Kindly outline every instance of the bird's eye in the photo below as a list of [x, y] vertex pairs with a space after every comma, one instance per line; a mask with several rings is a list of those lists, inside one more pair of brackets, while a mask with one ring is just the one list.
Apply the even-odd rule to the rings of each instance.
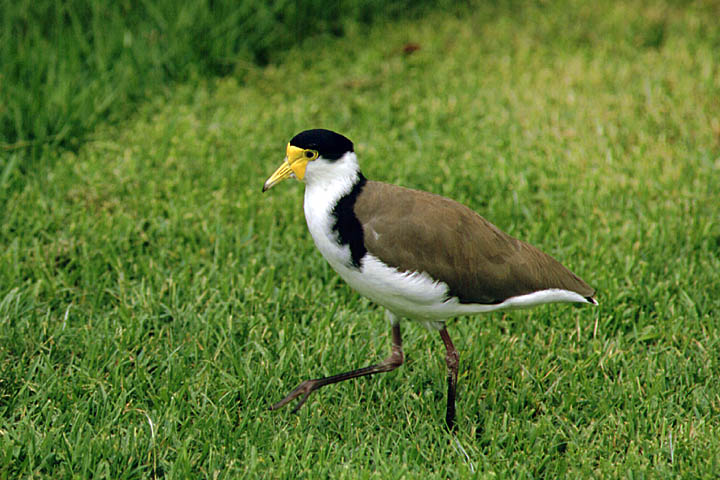
[[314, 151], [310, 150], [306, 150], [305, 153], [305, 157], [310, 159], [316, 156], [316, 154]]

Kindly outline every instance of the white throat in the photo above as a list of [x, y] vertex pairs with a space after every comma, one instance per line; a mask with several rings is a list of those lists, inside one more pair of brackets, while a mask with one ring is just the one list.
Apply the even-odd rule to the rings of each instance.
[[326, 160], [321, 157], [308, 163], [303, 181], [306, 185], [304, 199], [304, 209], [307, 222], [314, 238], [312, 222], [316, 222], [321, 219], [328, 220], [332, 211], [339, 199], [350, 192], [357, 181], [360, 173], [357, 158], [354, 152], [347, 152], [340, 159], [333, 161]]
[[355, 181], [359, 172], [359, 166], [357, 158], [354, 152], [347, 152], [343, 156], [336, 160], [327, 160], [321, 157], [308, 163], [306, 169], [303, 181], [306, 185], [307, 189], [320, 187], [329, 190], [335, 189], [338, 184], [345, 184], [349, 181], [351, 186]]

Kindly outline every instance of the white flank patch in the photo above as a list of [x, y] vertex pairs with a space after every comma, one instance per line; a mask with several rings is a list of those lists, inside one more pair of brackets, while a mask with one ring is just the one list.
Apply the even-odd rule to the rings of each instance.
[[[345, 263], [338, 263], [330, 261], [331, 265], [350, 286], [376, 303], [388, 308], [398, 316], [422, 322], [426, 327], [440, 329], [445, 319], [459, 316], [505, 309], [527, 308], [548, 303], [566, 302], [575, 303], [589, 303], [585, 298], [576, 292], [560, 289], [550, 289], [513, 297], [499, 304], [474, 304], [462, 303], [455, 297], [448, 298], [448, 286], [443, 282], [435, 281], [425, 272], [402, 272], [386, 265], [370, 253], [364, 257], [362, 271], [347, 267]], [[349, 247], [347, 253], [349, 259]]]
[[359, 170], [355, 153], [349, 152], [335, 162], [330, 162], [320, 159], [309, 163], [304, 180], [306, 184], [304, 203], [304, 210], [309, 230], [318, 249], [333, 268], [350, 286], [376, 303], [385, 307], [399, 317], [403, 317], [422, 322], [428, 328], [441, 329], [445, 319], [457, 316], [494, 311], [502, 309], [525, 308], [553, 302], [591, 303], [578, 293], [562, 289], [550, 289], [510, 298], [499, 304], [461, 304], [456, 297], [448, 298], [448, 285], [443, 282], [433, 280], [426, 272], [403, 272], [384, 264], [376, 257], [369, 253], [363, 258], [361, 270], [352, 267], [350, 249], [348, 245], [339, 245], [336, 232], [331, 231], [334, 221], [332, 209], [339, 199], [351, 191]]

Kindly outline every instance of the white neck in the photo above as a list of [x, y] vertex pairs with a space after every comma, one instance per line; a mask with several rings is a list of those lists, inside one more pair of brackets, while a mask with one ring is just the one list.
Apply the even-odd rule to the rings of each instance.
[[308, 163], [303, 181], [310, 188], [320, 185], [332, 189], [335, 184], [350, 182], [354, 183], [360, 170], [357, 158], [354, 152], [347, 152], [340, 158], [336, 160], [327, 160], [320, 157], [316, 160]]
[[[311, 200], [313, 211], [319, 208], [323, 210], [322, 216], [328, 214], [340, 198], [350, 192], [353, 186], [357, 181], [360, 172], [357, 158], [354, 152], [347, 152], [340, 158], [334, 161], [328, 161], [321, 157], [308, 163], [303, 181], [306, 185], [305, 194], [305, 207], [306, 219], [308, 215], [308, 200]], [[309, 212], [314, 215], [320, 214], [320, 212]]]
[[345, 263], [349, 257], [349, 248], [338, 244], [336, 234], [332, 229], [335, 220], [331, 212], [339, 200], [350, 192], [357, 181], [360, 173], [356, 155], [352, 152], [348, 152], [339, 159], [334, 161], [330, 161], [319, 158], [308, 163], [303, 181], [306, 185], [304, 197], [304, 212], [309, 230], [318, 248], [326, 259], [334, 266]]

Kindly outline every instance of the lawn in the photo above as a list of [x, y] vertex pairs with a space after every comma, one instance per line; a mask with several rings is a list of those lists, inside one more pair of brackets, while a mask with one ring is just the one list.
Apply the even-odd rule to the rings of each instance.
[[[720, 43], [717, 3], [608, 2], [467, 6], [410, 20], [347, 28], [345, 37], [312, 37], [265, 68], [248, 67], [241, 78], [196, 78], [142, 104], [129, 120], [97, 127], [75, 153], [48, 148], [38, 170], [21, 173], [19, 152], [3, 152], [0, 185], [0, 478], [399, 478], [544, 477], [713, 478], [720, 469]], [[373, 363], [390, 352], [390, 332], [381, 309], [347, 288], [316, 251], [303, 220], [301, 184], [289, 181], [262, 195], [261, 185], [283, 158], [286, 143], [298, 130], [329, 127], [352, 138], [367, 177], [442, 194], [463, 202], [506, 231], [552, 254], [598, 289], [599, 307], [551, 306], [455, 319], [447, 325], [460, 354], [456, 439], [470, 456], [468, 460], [444, 428], [445, 388], [444, 349], [438, 335], [410, 322], [402, 323], [407, 363], [395, 372], [327, 387], [314, 394], [298, 414], [267, 409], [301, 381]]]

